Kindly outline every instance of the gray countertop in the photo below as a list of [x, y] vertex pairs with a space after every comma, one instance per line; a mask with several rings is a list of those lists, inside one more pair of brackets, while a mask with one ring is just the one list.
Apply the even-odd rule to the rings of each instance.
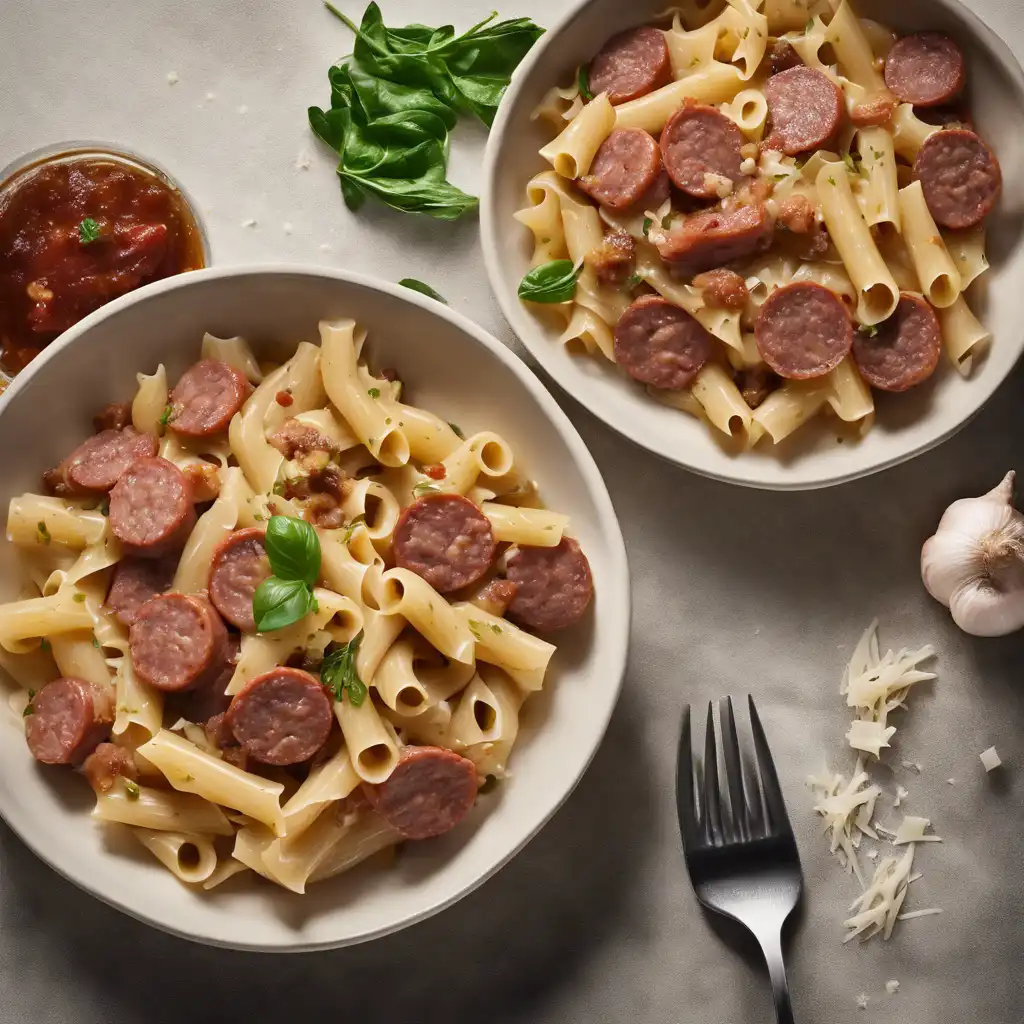
[[[541, 834], [496, 877], [445, 913], [402, 933], [344, 951], [273, 957], [200, 947], [156, 932], [102, 905], [57, 876], [0, 826], [0, 1020], [32, 1023], [269, 1020], [329, 1016], [375, 1024], [494, 1021], [758, 1024], [772, 1019], [767, 980], [749, 942], [700, 913], [681, 859], [673, 802], [674, 757], [681, 705], [732, 694], [754, 693], [775, 753], [803, 858], [808, 893], [793, 931], [790, 964], [797, 1021], [833, 1024], [873, 1019], [910, 1024], [1018, 1024], [1024, 1004], [1024, 871], [1020, 855], [1024, 818], [1024, 636], [982, 641], [962, 636], [919, 584], [918, 549], [951, 499], [985, 491], [1022, 460], [1024, 379], [1018, 371], [975, 422], [940, 449], [882, 475], [824, 492], [778, 495], [732, 488], [679, 472], [617, 437], [554, 387], [604, 472], [628, 545], [635, 599], [631, 666], [607, 738], [576, 792]], [[166, 5], [144, 0], [118, 11], [114, 33], [101, 0], [75, 0], [61, 6], [14, 0], [0, 14], [0, 165], [33, 147], [63, 138], [106, 138], [126, 143], [167, 163], [187, 184], [206, 213], [217, 263], [278, 259], [331, 262], [387, 277], [420, 276], [503, 340], [514, 343], [487, 291], [473, 223], [442, 225], [368, 209], [356, 219], [342, 208], [328, 160], [306, 133], [304, 108], [326, 97], [326, 69], [347, 44], [312, 3], [224, 0]], [[828, 756], [836, 769], [850, 770], [843, 742], [848, 716], [837, 691], [842, 668], [861, 632], [877, 615], [883, 646], [935, 644], [939, 679], [916, 696], [889, 761], [920, 761], [920, 776], [898, 767], [882, 782], [911, 790], [907, 810], [931, 818], [945, 841], [920, 850], [912, 906], [942, 906], [944, 915], [903, 923], [889, 943], [842, 946], [841, 919], [858, 888], [829, 855], [803, 779]], [[388, 22], [456, 20], [467, 25], [489, 9], [485, 2], [387, 0]], [[452, 175], [468, 188], [475, 182], [483, 133], [467, 125], [459, 128]], [[564, 1], [517, 0], [502, 10], [550, 23]], [[976, 755], [995, 743], [1008, 764], [987, 777]], [[997, 29], [1021, 37], [1002, 4]], [[303, 149], [314, 158], [309, 172], [293, 167]], [[114, 93], [101, 85], [115, 77], [133, 85]]]

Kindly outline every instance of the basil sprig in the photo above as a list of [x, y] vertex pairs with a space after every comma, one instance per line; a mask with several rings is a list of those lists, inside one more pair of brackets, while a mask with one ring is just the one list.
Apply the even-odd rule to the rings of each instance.
[[344, 694], [348, 694], [349, 702], [356, 707], [360, 706], [366, 698], [367, 688], [360, 678], [356, 669], [355, 661], [363, 636], [363, 631], [361, 630], [350, 642], [340, 645], [330, 644], [320, 667], [321, 682], [331, 691], [335, 701], [341, 702]]
[[535, 268], [525, 275], [518, 288], [518, 295], [520, 299], [537, 303], [559, 303], [569, 301], [574, 297], [578, 278], [582, 269], [582, 264], [575, 266], [569, 259], [551, 261]]
[[312, 130], [339, 155], [338, 173], [345, 204], [355, 212], [372, 195], [395, 209], [452, 220], [475, 208], [478, 201], [447, 181], [448, 133], [455, 125], [460, 112], [478, 116], [489, 128], [513, 71], [543, 31], [525, 17], [493, 23], [496, 13], [457, 37], [452, 26], [436, 28], [417, 24], [395, 29], [385, 26], [377, 3], [369, 3], [359, 27], [328, 2], [325, 7], [356, 34], [352, 57], [330, 69], [331, 106], [326, 110], [311, 106], [307, 112]]
[[577, 85], [580, 96], [586, 101], [591, 101], [594, 97], [589, 85], [589, 64], [584, 64], [579, 67], [577, 75]]
[[264, 543], [273, 574], [258, 585], [253, 598], [253, 614], [258, 632], [267, 632], [281, 629], [298, 621], [319, 607], [312, 591], [320, 572], [321, 554], [319, 540], [313, 527], [302, 519], [272, 515], [268, 522]]

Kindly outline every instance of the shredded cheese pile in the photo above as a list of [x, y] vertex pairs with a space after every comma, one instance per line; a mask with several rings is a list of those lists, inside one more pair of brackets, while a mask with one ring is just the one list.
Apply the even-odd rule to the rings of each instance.
[[[843, 943], [858, 937], [864, 942], [878, 935], [888, 940], [897, 922], [942, 912], [937, 908], [901, 913], [910, 884], [922, 876], [912, 871], [917, 843], [942, 841], [939, 836], [926, 832], [931, 823], [927, 818], [906, 814], [895, 832], [873, 820], [877, 802], [883, 791], [865, 769], [865, 758], [878, 758], [897, 730], [888, 717], [898, 708], [907, 709], [907, 696], [915, 684], [936, 678], [935, 674], [920, 669], [920, 664], [936, 654], [932, 646], [879, 653], [876, 619], [863, 634], [844, 673], [840, 691], [856, 714], [846, 738], [858, 757], [851, 779], [828, 769], [807, 781], [816, 799], [814, 809], [824, 820], [824, 832], [830, 835], [830, 850], [848, 872], [856, 876], [863, 891], [850, 907], [853, 915], [843, 922], [848, 930]], [[864, 838], [908, 848], [902, 855], [880, 855], [876, 849], [867, 850], [866, 856], [876, 865], [868, 882], [857, 853]], [[892, 805], [897, 808], [910, 794], [900, 785]]]

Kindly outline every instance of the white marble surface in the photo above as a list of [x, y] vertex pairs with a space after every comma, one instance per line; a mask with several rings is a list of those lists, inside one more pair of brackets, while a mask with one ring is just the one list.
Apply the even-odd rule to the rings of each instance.
[[[350, 950], [273, 960], [194, 946], [157, 933], [108, 909], [60, 879], [0, 827], [0, 1020], [33, 1022], [269, 1021], [330, 1015], [377, 1024], [444, 1021], [754, 1024], [772, 1019], [766, 980], [749, 946], [703, 917], [689, 887], [679, 849], [672, 794], [677, 721], [682, 703], [749, 691], [758, 697], [798, 833], [808, 890], [789, 956], [797, 1021], [835, 1024], [874, 1019], [905, 1024], [1018, 1024], [1024, 1002], [1023, 864], [1024, 637], [982, 642], [963, 637], [923, 592], [916, 572], [919, 545], [951, 498], [986, 489], [1020, 461], [1024, 384], [1019, 373], [962, 435], [907, 467], [827, 492], [771, 495], [733, 489], [674, 471], [603, 428], [571, 399], [562, 399], [605, 473], [629, 547], [635, 593], [634, 652], [625, 690], [606, 741], [579, 789], [540, 836], [497, 877], [448, 912], [401, 934]], [[151, 155], [186, 182], [207, 217], [216, 262], [291, 260], [353, 267], [392, 280], [411, 275], [433, 284], [457, 308], [513, 344], [488, 292], [471, 219], [451, 226], [368, 207], [355, 218], [342, 206], [330, 159], [306, 130], [305, 107], [328, 99], [326, 69], [348, 46], [345, 32], [311, 0], [67, 1], [7, 0], [0, 9], [0, 166], [28, 149], [64, 138], [107, 139]], [[841, 665], [863, 627], [876, 614], [883, 621], [883, 643], [937, 645], [940, 680], [920, 696], [893, 757], [921, 762], [922, 776], [897, 768], [887, 785], [911, 789], [908, 810], [930, 817], [946, 841], [921, 851], [915, 906], [941, 905], [944, 916], [905, 923], [890, 943], [842, 947], [839, 921], [856, 888], [827, 856], [802, 778], [840, 750], [847, 719], [836, 692]], [[386, 20], [471, 23], [489, 10], [486, 0], [387, 0]], [[477, 181], [484, 131], [466, 123], [456, 131], [451, 177], [470, 191]], [[977, 0], [975, 8], [1024, 55], [1018, 0]], [[550, 23], [565, 6], [562, 0], [518, 0], [501, 11]], [[1009, 764], [986, 778], [976, 754], [994, 743]], [[308, 171], [294, 166], [303, 151], [312, 157]], [[897, 995], [884, 994], [889, 978], [902, 983]]]

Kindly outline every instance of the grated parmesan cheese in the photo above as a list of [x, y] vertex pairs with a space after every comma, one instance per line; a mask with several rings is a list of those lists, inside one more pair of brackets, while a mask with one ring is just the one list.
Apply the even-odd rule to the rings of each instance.
[[856, 720], [851, 723], [851, 727], [845, 737], [853, 749], [872, 754], [878, 759], [881, 748], [890, 746], [889, 740], [897, 731], [895, 727], [887, 727], [881, 722]]
[[859, 1009], [866, 1010], [868, 1006], [869, 1002], [869, 998], [865, 993], [861, 993], [857, 998], [857, 1005]]
[[982, 752], [979, 756], [986, 772], [990, 772], [1002, 765], [1002, 761], [997, 752], [996, 748], [993, 746]]
[[885, 987], [886, 992], [891, 995], [895, 994], [899, 989], [901, 983], [897, 980], [891, 980], [886, 982]]
[[173, 86], [179, 82], [179, 77], [176, 71], [169, 71], [166, 76], [167, 84]]
[[909, 792], [902, 785], [898, 785], [897, 789], [896, 796], [893, 802], [893, 807], [896, 808], [900, 806], [903, 800], [904, 800], [909, 796]]
[[869, 780], [867, 772], [858, 772], [848, 783], [842, 775], [831, 773], [826, 767], [824, 776], [808, 778], [808, 784], [814, 794], [820, 798], [814, 809], [825, 819], [825, 833], [831, 832], [830, 851], [839, 858], [848, 872], [852, 872], [864, 887], [865, 881], [856, 852], [862, 834], [877, 840], [878, 836], [870, 822], [881, 788], [877, 785], [865, 787]]
[[904, 845], [917, 842], [942, 842], [941, 838], [933, 834], [924, 834], [931, 823], [927, 818], [905, 815], [899, 827], [893, 840], [893, 845]]

